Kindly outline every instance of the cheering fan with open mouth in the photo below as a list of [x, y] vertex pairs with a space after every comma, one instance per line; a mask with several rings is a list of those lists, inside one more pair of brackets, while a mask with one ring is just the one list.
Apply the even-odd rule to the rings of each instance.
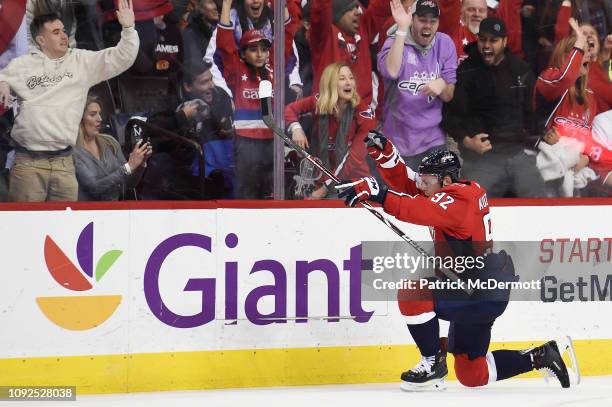
[[[257, 94], [260, 81], [272, 79], [274, 73], [269, 62], [273, 51], [271, 42], [260, 30], [252, 29], [244, 32], [237, 48], [230, 19], [231, 0], [223, 0], [221, 16], [217, 29], [216, 44], [222, 60], [223, 75], [234, 96], [235, 111], [234, 120], [236, 137], [234, 141], [236, 170], [236, 199], [261, 199], [270, 198], [272, 194], [272, 175], [273, 171], [272, 134], [262, 121]], [[292, 54], [292, 41], [299, 24], [299, 7], [294, 0], [288, 2], [284, 12], [286, 17], [284, 50], [285, 60]]]
[[[598, 40], [586, 30], [581, 27], [575, 19], [570, 18], [569, 23], [573, 31], [573, 35], [562, 39], [556, 46], [551, 57], [551, 66], [540, 74], [536, 82], [535, 101], [536, 112], [541, 128], [545, 129], [543, 140], [548, 146], [543, 144], [539, 146], [540, 150], [554, 150], [556, 157], [566, 157], [575, 150], [580, 153], [575, 164], [571, 169], [576, 175], [590, 164], [589, 151], [584, 151], [581, 146], [574, 147], [570, 146], [566, 147], [564, 143], [574, 139], [581, 142], [582, 134], [589, 133], [595, 116], [600, 112], [600, 107], [593, 92], [589, 87], [590, 83], [590, 69], [592, 60], [596, 58], [595, 51]], [[573, 184], [584, 187], [588, 181], [594, 177], [594, 173], [586, 182], [577, 183], [578, 179], [574, 179]], [[542, 170], [543, 166], [539, 162], [538, 167]], [[567, 195], [571, 196], [574, 191], [570, 191]], [[551, 190], [556, 193], [556, 187]], [[558, 144], [561, 139], [562, 143]]]
[[[596, 99], [588, 88], [588, 80], [590, 56], [588, 49], [588, 38], [575, 20], [571, 17], [570, 24], [573, 30], [573, 35], [562, 39], [554, 49], [551, 59], [551, 66], [540, 74], [536, 82], [535, 103], [540, 122], [548, 129], [552, 128], [555, 123], [573, 122], [577, 127], [590, 128], [594, 116], [598, 113]], [[549, 138], [543, 140], [553, 145]]]
[[[322, 161], [324, 165], [332, 170], [336, 176], [342, 179], [369, 175], [369, 169], [365, 160], [366, 151], [362, 141], [369, 131], [375, 128], [376, 122], [370, 110], [366, 104], [360, 102], [355, 78], [349, 66], [344, 63], [333, 63], [326, 67], [321, 77], [318, 95], [309, 97], [290, 104], [285, 108], [285, 118], [290, 132], [294, 141], [302, 148], [310, 148]], [[311, 195], [312, 199], [321, 199], [328, 195], [332, 181], [329, 177], [324, 176], [318, 182], [315, 189]], [[308, 138], [298, 119], [306, 115], [313, 115], [313, 127]]]

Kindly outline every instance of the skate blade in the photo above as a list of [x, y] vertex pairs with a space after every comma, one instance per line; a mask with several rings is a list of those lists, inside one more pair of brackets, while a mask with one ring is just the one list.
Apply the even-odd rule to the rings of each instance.
[[581, 377], [578, 363], [575, 351], [571, 337], [567, 336], [562, 337], [556, 340], [559, 351], [565, 363], [567, 368], [571, 386], [575, 386], [579, 384], [581, 380]]
[[447, 389], [446, 381], [443, 379], [439, 379], [437, 380], [424, 383], [420, 384], [411, 383], [403, 381], [401, 382], [400, 387], [401, 390], [407, 392], [430, 392], [443, 391]]

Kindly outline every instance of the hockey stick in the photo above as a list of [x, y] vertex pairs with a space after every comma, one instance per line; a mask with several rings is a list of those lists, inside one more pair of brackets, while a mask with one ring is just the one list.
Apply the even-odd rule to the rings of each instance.
[[[270, 81], [262, 80], [259, 86], [259, 95], [263, 121], [277, 136], [281, 137], [288, 146], [296, 151], [314, 165], [332, 180], [336, 183], [340, 183], [342, 181], [337, 178], [335, 174], [325, 167], [317, 158], [313, 156], [287, 136], [284, 131], [277, 126], [272, 113], [272, 85]], [[413, 248], [422, 256], [428, 257], [429, 253], [422, 248], [418, 243], [413, 240], [404, 232], [374, 208], [371, 204], [365, 201], [358, 202], [373, 215], [382, 222]], [[459, 280], [455, 273], [445, 268], [439, 268], [447, 277], [454, 281]], [[472, 294], [473, 290], [468, 288], [463, 288], [468, 294]]]

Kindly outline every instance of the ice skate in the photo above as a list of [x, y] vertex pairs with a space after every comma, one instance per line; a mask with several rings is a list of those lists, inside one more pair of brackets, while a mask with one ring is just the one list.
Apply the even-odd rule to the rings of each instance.
[[[580, 382], [580, 374], [571, 338], [566, 337], [558, 341], [553, 340], [548, 342], [543, 345], [524, 351], [526, 353], [530, 355], [533, 368], [545, 373], [545, 379], [547, 376], [557, 378], [563, 388], [569, 388], [571, 384], [576, 385]], [[567, 350], [571, 364], [568, 366], [563, 359], [563, 355]]]
[[412, 369], [401, 374], [401, 390], [412, 392], [427, 391], [441, 391], [446, 389], [445, 379], [448, 375], [448, 371], [446, 361], [446, 353], [440, 350], [436, 355], [427, 357], [423, 356], [418, 364]]

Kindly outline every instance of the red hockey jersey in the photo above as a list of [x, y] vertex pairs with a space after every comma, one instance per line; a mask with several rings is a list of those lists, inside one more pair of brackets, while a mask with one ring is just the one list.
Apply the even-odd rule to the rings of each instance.
[[491, 220], [486, 190], [474, 181], [460, 181], [444, 187], [431, 197], [425, 197], [417, 187], [417, 173], [399, 161], [395, 166], [388, 168], [377, 167], [389, 189], [384, 205], [385, 211], [400, 220], [420, 225], [429, 226], [432, 234], [432, 238], [437, 242], [452, 241], [471, 241], [475, 254], [481, 254], [492, 246]]
[[[612, 109], [612, 82], [608, 74], [597, 61], [591, 61], [589, 65], [588, 87], [593, 90], [594, 95], [597, 102], [598, 110], [602, 112]], [[557, 17], [555, 28], [555, 43], [559, 41], [563, 38], [571, 35], [571, 30], [568, 21], [572, 14], [571, 6], [565, 6], [561, 5]]]
[[[470, 31], [461, 21], [461, 0], [439, 0], [440, 14], [440, 23], [438, 31], [445, 33], [450, 36], [455, 44], [458, 57], [460, 62], [468, 57], [463, 48], [470, 43], [477, 40], [477, 36]], [[520, 14], [520, 10], [522, 5], [522, 0], [501, 0], [495, 12], [490, 14], [499, 18], [504, 21], [507, 27], [508, 35], [508, 46], [513, 54], [522, 57], [523, 53], [522, 48], [522, 26]]]
[[332, 20], [332, 0], [312, 0], [310, 41], [312, 65], [314, 78], [313, 83], [313, 89], [318, 89], [320, 77], [325, 67], [334, 62], [345, 62], [350, 66], [356, 79], [360, 98], [369, 105], [373, 98], [372, 79], [372, 63], [370, 49], [370, 45], [378, 34], [378, 30], [391, 15], [389, 3], [387, 0], [372, 0], [365, 12], [360, 17], [360, 26], [358, 34], [351, 36], [339, 30]]
[[556, 125], [571, 125], [577, 128], [581, 127], [586, 129], [590, 128], [594, 117], [598, 111], [596, 100], [592, 92], [587, 89], [588, 106], [576, 103], [572, 105], [569, 95], [569, 89], [574, 86], [580, 73], [584, 52], [578, 48], [573, 48], [561, 69], [553, 68], [546, 69], [537, 79], [534, 94], [534, 106], [539, 116], [546, 116], [545, 121], [546, 129]]
[[[235, 108], [234, 121], [236, 135], [249, 138], [260, 139], [273, 139], [273, 133], [265, 124], [262, 119], [261, 108], [258, 91], [260, 80], [265, 79], [273, 80], [273, 69], [267, 64], [265, 68], [268, 72], [269, 78], [261, 78], [240, 56], [233, 34], [234, 30], [232, 26], [226, 26], [220, 23], [217, 26], [217, 48], [221, 55], [223, 70], [223, 76], [232, 92]], [[299, 18], [294, 18], [292, 13], [291, 18], [285, 25], [285, 38], [284, 51], [286, 60], [292, 53], [292, 43], [299, 24]], [[274, 58], [270, 49], [270, 59]], [[287, 4], [293, 6], [294, 1]]]
[[[340, 179], [346, 179], [369, 176], [370, 175], [368, 165], [366, 159], [367, 152], [363, 141], [369, 131], [376, 127], [376, 121], [368, 106], [363, 102], [355, 107], [354, 115], [346, 136], [348, 147], [345, 154], [341, 157], [336, 157], [335, 152], [336, 149], [328, 150], [329, 154], [329, 160], [332, 172]], [[285, 120], [288, 125], [298, 121], [302, 116], [309, 115], [313, 115], [314, 127], [311, 137], [318, 137], [318, 115], [315, 114], [316, 108], [316, 96], [311, 96], [292, 103], [285, 107]], [[339, 124], [335, 118], [331, 117], [329, 121], [329, 140], [318, 142], [325, 142], [329, 146], [335, 145], [336, 141], [336, 136]], [[327, 182], [328, 188], [332, 182], [329, 182], [325, 176], [322, 182]]]
[[600, 125], [596, 130], [594, 125], [592, 130], [587, 128], [574, 126], [572, 123], [564, 123], [554, 126], [560, 136], [569, 137], [576, 139], [582, 142], [584, 146], [581, 152], [589, 157], [589, 167], [596, 171], [602, 183], [604, 183], [612, 171], [612, 129], [602, 128], [610, 122], [602, 121], [603, 125]]
[[589, 156], [589, 165], [598, 175], [601, 183], [605, 183], [612, 173], [612, 147], [610, 144], [610, 140], [593, 132], [592, 136], [586, 140], [585, 144], [584, 153]]
[[[167, 14], [173, 10], [173, 2], [166, 0], [133, 0], [133, 8], [135, 16], [135, 21], [143, 21]], [[104, 12], [104, 21], [112, 21], [117, 19], [115, 10], [118, 8], [119, 0], [114, 0], [114, 2], [104, 1], [99, 2], [101, 8]]]

